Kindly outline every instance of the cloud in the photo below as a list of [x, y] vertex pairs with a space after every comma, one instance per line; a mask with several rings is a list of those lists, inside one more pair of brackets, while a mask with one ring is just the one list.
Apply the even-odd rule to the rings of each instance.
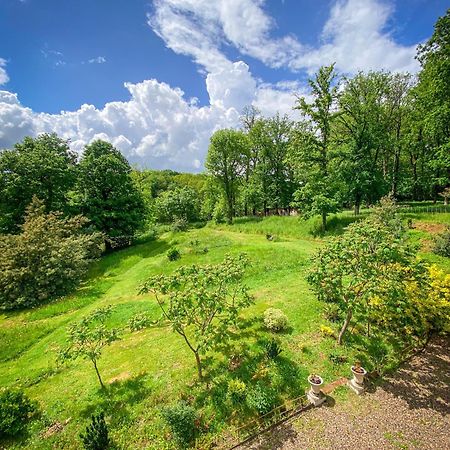
[[5, 67], [7, 63], [6, 59], [0, 58], [0, 85], [6, 84], [9, 80], [9, 78], [5, 68]]
[[337, 68], [343, 73], [355, 73], [360, 70], [417, 71], [419, 67], [414, 58], [416, 47], [399, 45], [385, 28], [394, 8], [383, 0], [337, 0], [331, 8], [329, 17], [321, 33], [321, 43], [316, 47], [302, 45], [296, 37], [290, 34], [275, 39], [272, 35], [276, 25], [274, 21], [264, 10], [264, 0], [217, 0], [213, 2], [206, 0], [154, 0], [154, 14], [149, 16], [149, 24], [173, 51], [193, 57], [196, 62], [210, 72], [226, 65], [227, 61], [221, 49], [229, 45], [238, 49], [242, 55], [252, 56], [272, 68], [284, 67], [296, 72], [302, 70], [312, 73], [322, 65], [336, 62]]
[[89, 64], [101, 64], [106, 63], [106, 58], [103, 56], [98, 56], [98, 57], [90, 59], [88, 61]]
[[[233, 61], [225, 55], [230, 47], [237, 49], [244, 59], [248, 56], [259, 60], [269, 67], [311, 72], [321, 65], [336, 61], [337, 67], [341, 72], [352, 73], [360, 69], [417, 70], [414, 47], [399, 45], [385, 29], [393, 9], [384, 2], [373, 0], [339, 0], [333, 4], [327, 21], [320, 35], [321, 39], [316, 47], [307, 47], [290, 34], [279, 37], [273, 37], [276, 24], [264, 9], [264, 0], [154, 0], [152, 12], [148, 16], [148, 22], [154, 31], [173, 52], [190, 57], [199, 67], [209, 98], [208, 105], [200, 106], [195, 98], [186, 98], [182, 90], [154, 79], [124, 84], [129, 93], [129, 101], [107, 103], [102, 109], [85, 104], [75, 111], [53, 114], [37, 113], [22, 105], [15, 94], [0, 90], [0, 148], [10, 147], [25, 136], [54, 131], [66, 139], [71, 139], [71, 147], [81, 153], [85, 145], [95, 139], [106, 139], [122, 151], [130, 162], [146, 167], [193, 171], [202, 169], [211, 134], [219, 128], [238, 127], [240, 112], [245, 105], [253, 104], [269, 117], [277, 112], [295, 117], [297, 112], [292, 110], [295, 100], [293, 93], [308, 94], [304, 83], [294, 80], [283, 80], [273, 83], [267, 83], [254, 77], [249, 66], [243, 60]], [[42, 53], [56, 61], [63, 61], [63, 54], [46, 48]], [[4, 66], [6, 62], [0, 59], [0, 83], [8, 79]], [[85, 62], [101, 64], [106, 62], [106, 57], [99, 56]]]
[[341, 0], [334, 5], [322, 33], [323, 44], [316, 49], [311, 48], [288, 63], [289, 67], [296, 70], [304, 68], [310, 73], [315, 71], [321, 65], [335, 62], [338, 69], [345, 73], [355, 73], [360, 70], [379, 70], [383, 69], [398, 72], [408, 71], [415, 73], [419, 68], [418, 62], [415, 60], [416, 46], [404, 46], [395, 42], [391, 34], [385, 31], [389, 18], [393, 12], [393, 7], [387, 3], [374, 0]]

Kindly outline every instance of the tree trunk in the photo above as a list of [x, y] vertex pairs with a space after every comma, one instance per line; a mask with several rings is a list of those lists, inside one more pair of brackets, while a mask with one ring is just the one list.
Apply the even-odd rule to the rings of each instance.
[[327, 213], [323, 212], [322, 215], [322, 227], [323, 231], [326, 231], [327, 219]]
[[99, 372], [98, 369], [97, 365], [96, 360], [92, 360], [97, 376], [102, 389], [106, 388], [105, 387], [102, 380]]
[[198, 374], [199, 379], [202, 380], [203, 378], [202, 368], [200, 356], [199, 356], [198, 352], [194, 352], [196, 359]]
[[352, 317], [352, 310], [349, 308], [347, 312], [347, 315], [343, 325], [340, 331], [338, 338], [338, 344], [341, 345], [343, 336], [349, 324]]

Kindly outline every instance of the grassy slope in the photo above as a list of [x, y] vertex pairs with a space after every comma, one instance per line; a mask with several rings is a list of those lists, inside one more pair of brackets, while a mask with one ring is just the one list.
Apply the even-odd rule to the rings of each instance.
[[[261, 314], [268, 306], [281, 307], [289, 317], [292, 330], [282, 336], [284, 355], [274, 370], [275, 384], [279, 387], [281, 396], [295, 396], [305, 391], [307, 373], [320, 373], [328, 380], [347, 374], [346, 365], [338, 366], [331, 364], [327, 357], [336, 345], [331, 338], [322, 338], [318, 332], [320, 324], [325, 322], [321, 316], [322, 307], [309, 290], [304, 277], [309, 257], [322, 242], [309, 234], [316, 226], [314, 221], [303, 223], [292, 217], [273, 217], [260, 221], [239, 219], [234, 226], [208, 227], [175, 235], [167, 234], [157, 241], [141, 244], [105, 257], [93, 267], [89, 281], [72, 296], [33, 310], [0, 315], [0, 386], [23, 386], [31, 397], [39, 401], [46, 412], [40, 421], [35, 422], [28, 441], [10, 443], [33, 449], [78, 448], [78, 434], [91, 413], [101, 407], [111, 415], [112, 433], [120, 448], [171, 448], [164, 436], [157, 409], [182, 395], [196, 394], [198, 406], [217, 417], [211, 422], [212, 432], [219, 432], [228, 413], [225, 406], [217, 403], [223, 388], [225, 368], [230, 355], [236, 353], [252, 353], [235, 374], [250, 384], [257, 368], [259, 347], [257, 341], [266, 334], [262, 327]], [[100, 392], [92, 367], [86, 362], [80, 360], [60, 368], [56, 367], [55, 358], [58, 347], [63, 344], [67, 325], [102, 305], [112, 304], [117, 307], [111, 322], [122, 327], [135, 312], [149, 311], [153, 319], [159, 319], [160, 311], [151, 296], [137, 296], [137, 288], [147, 277], [157, 273], [167, 273], [182, 264], [219, 262], [226, 253], [248, 252], [253, 264], [245, 279], [257, 302], [243, 314], [246, 325], [239, 338], [206, 361], [207, 372], [214, 381], [212, 391], [203, 396], [204, 387], [191, 383], [195, 376], [195, 363], [192, 355], [178, 336], [165, 326], [159, 326], [133, 334], [124, 329], [123, 339], [106, 350], [98, 365], [105, 380], [113, 383], [107, 394]], [[62, 433], [43, 439], [38, 432], [56, 420], [61, 421], [72, 418]], [[174, 243], [182, 252], [182, 259], [176, 262], [169, 262], [164, 253]], [[196, 254], [189, 244], [194, 238], [209, 249], [207, 254]], [[333, 218], [337, 229], [353, 220], [348, 214]], [[265, 239], [266, 232], [278, 236], [273, 243]], [[450, 219], [447, 214], [430, 217], [434, 220]], [[433, 258], [438, 264], [445, 260]]]

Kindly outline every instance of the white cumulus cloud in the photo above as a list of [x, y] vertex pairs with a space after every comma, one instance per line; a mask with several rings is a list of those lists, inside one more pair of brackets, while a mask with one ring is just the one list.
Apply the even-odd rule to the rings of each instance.
[[[129, 95], [129, 101], [107, 103], [102, 109], [83, 104], [78, 110], [55, 114], [37, 113], [21, 104], [16, 94], [0, 90], [0, 148], [8, 148], [27, 135], [35, 135], [42, 132], [57, 132], [62, 138], [70, 139], [72, 148], [81, 153], [85, 144], [95, 139], [104, 139], [113, 143], [131, 162], [147, 167], [194, 171], [202, 170], [211, 134], [217, 129], [238, 126], [240, 113], [245, 105], [253, 104], [265, 115], [272, 115], [278, 112], [296, 117], [296, 112], [292, 110], [295, 100], [293, 92], [305, 95], [307, 90], [304, 84], [294, 80], [267, 83], [253, 76], [245, 58], [250, 56], [273, 68], [286, 68], [294, 73], [301, 71], [314, 72], [320, 65], [335, 62], [339, 71], [351, 74], [359, 70], [377, 69], [416, 71], [415, 47], [400, 45], [386, 29], [393, 8], [383, 0], [337, 0], [331, 6], [328, 19], [320, 35], [320, 43], [315, 47], [304, 46], [294, 35], [288, 33], [280, 37], [273, 36], [277, 23], [266, 13], [264, 0], [155, 0], [147, 22], [168, 48], [176, 53], [190, 57], [199, 67], [199, 71], [205, 78], [205, 85], [209, 98], [207, 105], [199, 107], [197, 99], [187, 99], [182, 90], [153, 79], [135, 83], [124, 83]], [[0, 58], [0, 85], [9, 81], [5, 68], [6, 61]], [[242, 60], [233, 61], [225, 55], [231, 46], [239, 52]], [[107, 62], [105, 57], [99, 56], [86, 62], [101, 64]]]

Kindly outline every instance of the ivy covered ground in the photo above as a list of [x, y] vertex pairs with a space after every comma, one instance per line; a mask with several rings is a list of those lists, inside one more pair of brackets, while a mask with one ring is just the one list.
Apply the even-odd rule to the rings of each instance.
[[[321, 324], [336, 330], [336, 325], [323, 318], [324, 306], [314, 296], [305, 280], [310, 257], [330, 235], [339, 233], [354, 217], [344, 213], [330, 219], [331, 229], [325, 236], [319, 234], [316, 221], [301, 222], [297, 217], [272, 217], [264, 219], [238, 219], [233, 226], [211, 225], [181, 233], [164, 233], [158, 239], [139, 243], [132, 247], [106, 256], [95, 264], [87, 282], [73, 295], [31, 310], [0, 314], [0, 386], [22, 387], [30, 397], [39, 402], [42, 413], [30, 426], [27, 434], [16, 440], [0, 443], [11, 448], [47, 449], [56, 448], [77, 449], [80, 445], [79, 434], [87, 424], [92, 413], [101, 410], [105, 411], [111, 435], [118, 448], [173, 448], [160, 413], [161, 407], [184, 398], [202, 413], [202, 433], [197, 445], [203, 447], [256, 415], [246, 402], [233, 407], [226, 395], [229, 379], [241, 379], [249, 391], [270, 386], [265, 394], [275, 404], [305, 393], [308, 373], [320, 373], [326, 382], [348, 375], [350, 362], [359, 357], [369, 369], [372, 361], [360, 352], [357, 326], [343, 348], [337, 348], [335, 339], [321, 332]], [[138, 296], [138, 287], [151, 275], [170, 272], [182, 265], [220, 262], [227, 253], [236, 254], [246, 252], [253, 264], [246, 272], [245, 281], [257, 301], [243, 313], [240, 328], [229, 343], [208, 354], [205, 360], [205, 382], [196, 382], [195, 359], [180, 337], [163, 323], [158, 323], [148, 329], [131, 333], [126, 322], [138, 312], [148, 312], [156, 322], [162, 314], [152, 295]], [[63, 366], [56, 365], [57, 351], [64, 344], [67, 326], [99, 307], [106, 305], [115, 306], [110, 325], [123, 328], [121, 339], [105, 350], [99, 362], [99, 369], [108, 387], [102, 392], [91, 363], [79, 360]], [[437, 226], [450, 222], [450, 214], [419, 214], [404, 216], [417, 226], [409, 232], [422, 249], [421, 256], [450, 272], [449, 260], [430, 254], [429, 241]], [[281, 308], [289, 318], [289, 329], [278, 336], [283, 350], [277, 361], [265, 361], [262, 343], [270, 334], [263, 327], [262, 314], [269, 307]], [[166, 251], [175, 246], [181, 251], [181, 259], [169, 262]], [[274, 235], [272, 240], [266, 239], [266, 234]]]

